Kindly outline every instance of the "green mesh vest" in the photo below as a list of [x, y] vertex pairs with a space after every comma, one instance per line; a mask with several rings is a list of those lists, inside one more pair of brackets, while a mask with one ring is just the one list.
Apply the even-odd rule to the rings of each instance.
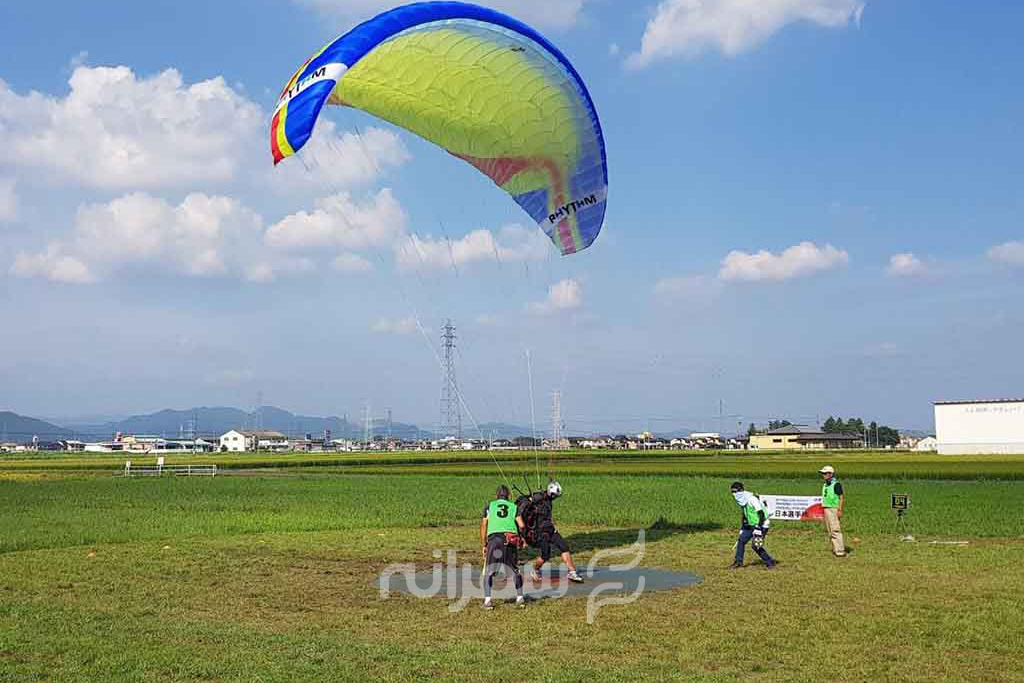
[[502, 533], [517, 533], [518, 529], [515, 520], [516, 512], [516, 508], [515, 504], [507, 500], [497, 500], [490, 503], [488, 508], [487, 523], [487, 534]]
[[839, 508], [840, 499], [839, 495], [834, 491], [837, 481], [834, 477], [827, 483], [823, 484], [822, 495], [822, 506], [825, 508]]
[[758, 512], [754, 507], [754, 506], [748, 503], [744, 506], [743, 511], [748, 524], [753, 527], [759, 527], [761, 523]]

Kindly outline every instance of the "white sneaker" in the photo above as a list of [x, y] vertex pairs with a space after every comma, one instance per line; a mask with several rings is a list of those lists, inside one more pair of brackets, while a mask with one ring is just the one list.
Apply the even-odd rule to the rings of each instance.
[[490, 598], [485, 598], [482, 608], [484, 610], [492, 610], [494, 609], [494, 605], [492, 603]]
[[525, 600], [524, 596], [517, 596], [515, 603], [516, 607], [525, 607]]
[[583, 578], [575, 571], [570, 571], [567, 576], [568, 580], [569, 580], [575, 583], [583, 583]]

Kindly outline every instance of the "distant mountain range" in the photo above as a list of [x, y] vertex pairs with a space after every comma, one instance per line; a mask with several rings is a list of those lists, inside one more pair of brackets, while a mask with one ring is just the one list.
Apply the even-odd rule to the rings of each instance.
[[101, 413], [85, 413], [81, 414], [54, 416], [38, 416], [38, 419], [73, 430], [78, 426], [83, 425], [93, 425], [124, 420], [129, 416], [123, 414]]
[[42, 441], [51, 441], [71, 437], [71, 431], [45, 421], [23, 416], [7, 411], [0, 411], [0, 442], [28, 443], [35, 437]]
[[[10, 412], [0, 412], [0, 441], [29, 442], [34, 436], [44, 441], [72, 438], [83, 440], [107, 440], [117, 433], [157, 435], [167, 437], [179, 437], [193, 433], [207, 437], [218, 436], [232, 429], [258, 429], [278, 431], [290, 437], [321, 436], [329, 429], [333, 438], [362, 439], [365, 434], [365, 424], [336, 416], [322, 417], [298, 415], [276, 407], [266, 406], [253, 412], [227, 407], [198, 407], [186, 410], [162, 410], [154, 413], [95, 423], [86, 423], [74, 418], [60, 425]], [[374, 419], [372, 423], [373, 436], [391, 436], [405, 440], [434, 438], [434, 432], [412, 424]], [[530, 434], [531, 429], [505, 423], [486, 423], [479, 426], [485, 438], [509, 439]], [[463, 433], [467, 438], [480, 437], [474, 428], [464, 424]]]
[[[485, 439], [512, 439], [525, 436], [530, 436], [532, 430], [527, 427], [523, 427], [501, 422], [491, 422], [479, 424], [479, 432], [476, 432], [472, 426], [463, 425], [463, 432], [465, 436], [472, 438], [480, 438], [480, 432]], [[538, 438], [547, 433], [547, 425], [543, 432], [538, 428]]]
[[[307, 433], [314, 437], [322, 437], [326, 430], [330, 430], [332, 438], [362, 439], [365, 434], [365, 424], [337, 416], [321, 417], [299, 415], [276, 407], [266, 406], [252, 412], [229, 407], [198, 407], [186, 410], [163, 410], [150, 414], [92, 424], [70, 423], [60, 427], [50, 425], [46, 431], [82, 439], [107, 440], [117, 433], [158, 435], [168, 437], [178, 437], [194, 433], [207, 437], [218, 436], [232, 429], [259, 429], [277, 431], [291, 437], [304, 437]], [[373, 419], [372, 430], [374, 436], [390, 436], [404, 440], [428, 439], [434, 437], [434, 432], [412, 424]], [[530, 429], [503, 423], [487, 423], [479, 426], [486, 438], [513, 438], [530, 434]], [[464, 424], [463, 433], [467, 438], [480, 436], [474, 429]], [[40, 425], [48, 424], [36, 421]]]
[[[298, 415], [276, 407], [266, 406], [254, 412], [228, 407], [201, 407], [185, 410], [164, 410], [154, 413], [95, 423], [66, 422], [57, 424], [8, 412], [0, 412], [0, 441], [30, 442], [34, 436], [44, 441], [74, 438], [85, 440], [108, 440], [116, 433], [157, 435], [168, 437], [179, 437], [194, 433], [206, 437], [216, 437], [232, 429], [260, 429], [278, 431], [290, 437], [321, 436], [329, 429], [333, 438], [363, 439], [365, 431], [364, 424], [336, 416], [320, 417]], [[479, 424], [479, 432], [471, 425], [463, 423], [463, 436], [470, 438], [507, 439], [531, 435], [532, 428], [501, 422]], [[385, 420], [375, 419], [372, 425], [373, 435], [390, 436], [405, 440], [434, 438], [434, 431], [413, 424], [394, 422], [389, 426]], [[671, 431], [655, 432], [656, 436], [666, 438], [685, 437], [692, 433], [692, 429], [680, 428]], [[549, 435], [549, 424], [538, 424], [536, 434], [540, 437]], [[622, 432], [598, 432], [616, 435]], [[907, 431], [914, 436], [918, 432]]]
[[[319, 438], [329, 429], [333, 438], [361, 438], [364, 433], [364, 426], [336, 416], [318, 417], [298, 415], [269, 405], [252, 412], [229, 407], [203, 407], [185, 410], [162, 410], [152, 414], [132, 416], [124, 419], [94, 424], [73, 424], [74, 432], [81, 438], [109, 439], [116, 433], [155, 435], [169, 437], [178, 437], [195, 433], [207, 437], [218, 436], [232, 429], [259, 429], [277, 431], [291, 437], [302, 437], [308, 434]], [[415, 424], [391, 423], [390, 433], [399, 438], [417, 438], [422, 432]], [[375, 420], [373, 426], [374, 434], [385, 434], [388, 428], [384, 420]]]

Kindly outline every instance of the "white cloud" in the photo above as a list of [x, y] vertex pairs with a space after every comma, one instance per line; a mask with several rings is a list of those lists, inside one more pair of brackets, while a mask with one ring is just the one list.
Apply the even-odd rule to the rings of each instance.
[[260, 218], [234, 199], [197, 193], [188, 195], [177, 207], [164, 200], [143, 194], [132, 194], [107, 203], [85, 206], [78, 210], [75, 241], [77, 248], [89, 261], [116, 264], [147, 262], [191, 275], [206, 276], [227, 274], [234, 249], [249, 239], [258, 239], [262, 227]]
[[719, 278], [724, 281], [781, 281], [806, 276], [840, 267], [848, 263], [849, 257], [846, 251], [837, 249], [828, 243], [822, 248], [810, 242], [804, 242], [789, 248], [777, 255], [763, 250], [754, 254], [736, 250], [729, 253], [722, 261]]
[[268, 263], [259, 263], [245, 267], [244, 277], [247, 281], [255, 283], [269, 283], [275, 281], [276, 274], [272, 264]]
[[34, 255], [22, 253], [18, 254], [11, 268], [11, 274], [25, 278], [41, 278], [56, 282], [71, 284], [89, 284], [96, 281], [96, 277], [84, 263], [77, 258], [62, 253], [60, 245], [52, 243], [44, 252]]
[[37, 168], [88, 186], [107, 189], [146, 188], [232, 180], [255, 151], [254, 141], [264, 138], [265, 116], [263, 110], [228, 86], [221, 76], [186, 86], [177, 70], [169, 69], [155, 76], [139, 78], [129, 67], [79, 67], [75, 69], [69, 81], [71, 91], [64, 97], [53, 97], [36, 92], [20, 96], [0, 80], [0, 127], [7, 143], [0, 148], [0, 161]]
[[693, 305], [710, 303], [719, 293], [722, 286], [719, 280], [706, 275], [697, 275], [697, 276], [666, 278], [659, 280], [655, 285], [655, 295], [666, 301], [681, 302]]
[[862, 0], [663, 0], [658, 6], [652, 19], [648, 22], [641, 40], [641, 49], [627, 58], [627, 65], [633, 68], [641, 68], [655, 61], [676, 56], [692, 56], [709, 49], [717, 49], [727, 55], [732, 56], [753, 48], [787, 25], [801, 20], [826, 27], [840, 27], [859, 22], [865, 5]]
[[1015, 267], [1024, 267], [1024, 241], [1013, 241], [991, 248], [987, 253], [989, 259], [994, 262]]
[[892, 342], [879, 342], [866, 347], [863, 352], [863, 355], [875, 358], [889, 358], [901, 356], [905, 353], [899, 344]]
[[319, 120], [314, 134], [300, 151], [301, 159], [293, 160], [286, 159], [280, 164], [271, 168], [266, 158], [271, 183], [277, 188], [318, 187], [327, 188], [333, 193], [341, 187], [354, 187], [371, 183], [383, 177], [389, 168], [398, 167], [409, 161], [411, 157], [401, 138], [397, 133], [373, 126], [362, 131], [338, 133], [334, 122], [325, 118]]
[[[481, 0], [477, 4], [485, 5], [508, 14], [527, 23], [550, 28], [564, 29], [573, 26], [578, 20], [585, 0]], [[341, 22], [350, 23], [369, 19], [377, 14], [395, 6], [394, 0], [296, 0], [299, 4], [313, 8], [325, 15]]]
[[442, 269], [451, 268], [453, 264], [457, 267], [477, 262], [488, 262], [495, 263], [541, 261], [550, 253], [551, 247], [547, 237], [539, 229], [510, 224], [500, 230], [497, 238], [488, 230], [476, 230], [461, 238], [452, 240], [440, 238], [414, 236], [395, 245], [396, 260], [400, 268], [409, 269], [420, 267], [431, 269]]
[[203, 378], [206, 384], [215, 386], [220, 385], [226, 385], [231, 386], [250, 382], [256, 378], [255, 373], [249, 369], [231, 369], [217, 371], [207, 375]]
[[15, 182], [11, 179], [0, 178], [0, 223], [11, 222], [16, 221], [18, 214], [18, 198], [15, 189]]
[[68, 70], [73, 72], [76, 69], [87, 65], [89, 55], [88, 51], [81, 50], [68, 61]]
[[367, 272], [373, 269], [372, 263], [366, 259], [358, 255], [349, 253], [341, 253], [331, 261], [331, 267], [338, 272], [351, 273]]
[[546, 314], [569, 311], [580, 308], [583, 302], [582, 287], [576, 279], [565, 279], [551, 286], [547, 297], [544, 301], [531, 304], [530, 308], [534, 313]]
[[284, 272], [306, 272], [313, 265], [308, 260], [268, 258], [261, 250], [262, 220], [234, 199], [196, 193], [188, 195], [178, 206], [142, 193], [134, 193], [105, 203], [86, 205], [78, 209], [74, 230], [66, 240], [54, 242], [40, 255], [19, 254], [13, 273], [27, 277], [45, 277], [56, 280], [84, 282], [100, 279], [117, 271], [143, 269], [147, 272], [168, 272], [200, 277], [221, 276], [241, 276], [254, 281], [267, 281]]
[[385, 334], [410, 335], [417, 332], [418, 326], [415, 318], [411, 317], [407, 317], [399, 320], [393, 320], [382, 318], [372, 325], [372, 331]]
[[891, 257], [886, 271], [888, 275], [896, 277], [912, 277], [921, 276], [927, 274], [928, 270], [924, 263], [916, 256], [912, 253], [900, 253]]
[[498, 316], [489, 314], [483, 314], [478, 316], [474, 319], [476, 324], [482, 327], [495, 327], [500, 325], [502, 321]]
[[268, 229], [265, 236], [267, 246], [282, 249], [335, 248], [352, 250], [394, 245], [404, 231], [407, 218], [405, 212], [390, 190], [385, 188], [363, 203], [356, 202], [348, 192], [342, 192], [316, 202], [316, 209], [311, 213], [304, 211], [288, 216]]
[[282, 275], [302, 274], [312, 272], [317, 268], [311, 259], [303, 257], [301, 258], [275, 258], [243, 266], [243, 276], [246, 281], [254, 283], [268, 283], [275, 282]]

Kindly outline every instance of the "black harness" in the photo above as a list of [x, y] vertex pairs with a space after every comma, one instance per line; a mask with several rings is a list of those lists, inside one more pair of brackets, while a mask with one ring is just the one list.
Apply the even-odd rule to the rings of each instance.
[[[521, 496], [516, 500], [517, 514], [524, 520], [525, 532], [521, 534], [530, 546], [537, 547], [546, 528], [551, 526], [550, 503], [544, 499], [545, 494], [539, 492]], [[543, 504], [547, 502], [547, 514], [544, 515]]]

